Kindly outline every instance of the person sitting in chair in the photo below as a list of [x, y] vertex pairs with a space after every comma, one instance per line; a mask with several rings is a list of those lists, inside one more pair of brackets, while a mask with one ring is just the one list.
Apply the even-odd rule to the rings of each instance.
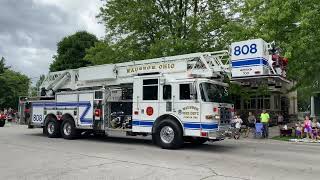
[[302, 135], [303, 127], [300, 123], [297, 123], [295, 126], [295, 135], [299, 138], [301, 139], [303, 134]]
[[240, 137], [240, 131], [241, 125], [243, 122], [241, 118], [239, 117], [241, 116], [236, 115], [234, 119], [233, 120], [234, 125], [235, 123], [235, 127], [236, 131], [234, 137], [235, 139], [239, 139]]
[[319, 139], [320, 136], [319, 131], [320, 124], [314, 116], [312, 123], [312, 138], [315, 140]]

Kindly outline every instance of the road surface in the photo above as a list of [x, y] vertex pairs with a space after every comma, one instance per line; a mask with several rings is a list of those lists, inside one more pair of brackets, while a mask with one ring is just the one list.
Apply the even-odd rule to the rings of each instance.
[[177, 179], [213, 180], [228, 179], [232, 180], [241, 179], [251, 179], [255, 180], [264, 179], [318, 179], [320, 175], [320, 144], [299, 144], [269, 140], [230, 140], [197, 146], [186, 145], [182, 150], [165, 150], [155, 146], [147, 139], [113, 138], [84, 138], [76, 140], [50, 139], [43, 135], [41, 129], [28, 129], [24, 126], [10, 125], [0, 129], [0, 179], [19, 179], [32, 180], [36, 179], [53, 180], [57, 179], [80, 180], [96, 179], [100, 180], [145, 179]]

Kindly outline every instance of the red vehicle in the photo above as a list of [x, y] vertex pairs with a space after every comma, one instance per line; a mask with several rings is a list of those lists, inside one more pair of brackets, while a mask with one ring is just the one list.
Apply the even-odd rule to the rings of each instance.
[[4, 113], [0, 113], [0, 127], [3, 127], [5, 124], [6, 118], [7, 118], [5, 114]]

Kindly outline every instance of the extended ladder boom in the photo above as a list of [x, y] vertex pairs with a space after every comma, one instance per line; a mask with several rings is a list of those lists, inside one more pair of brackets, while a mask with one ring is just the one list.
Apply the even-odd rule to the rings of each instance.
[[55, 92], [65, 90], [78, 90], [83, 88], [92, 89], [109, 85], [116, 85], [129, 83], [133, 83], [135, 76], [143, 74], [153, 74], [157, 73], [176, 78], [199, 77], [221, 79], [227, 76], [234, 82], [246, 85], [251, 84], [266, 83], [271, 81], [279, 85], [283, 82], [287, 83], [289, 82], [285, 77], [287, 60], [279, 56], [278, 52], [274, 52], [275, 48], [273, 43], [267, 43], [261, 39], [254, 39], [250, 40], [231, 43], [230, 52], [226, 50], [222, 51], [197, 53], [173, 56], [151, 59], [114, 64], [108, 64], [100, 65], [49, 73], [41, 86], [41, 96], [52, 96]]
[[114, 64], [109, 64], [85, 67], [56, 72], [52, 72], [47, 75], [41, 86], [42, 91], [41, 94], [47, 96], [52, 96], [56, 91], [63, 90], [76, 90], [82, 88], [88, 88], [101, 87], [107, 85], [114, 85], [124, 83], [133, 83], [133, 77], [142, 74], [158, 73], [171, 75], [178, 74], [183, 74], [186, 76], [200, 77], [215, 78], [221, 78], [227, 75], [230, 75], [229, 55], [228, 51], [218, 51], [216, 52], [211, 52], [197, 53], [174, 56], [165, 57], [152, 59]]

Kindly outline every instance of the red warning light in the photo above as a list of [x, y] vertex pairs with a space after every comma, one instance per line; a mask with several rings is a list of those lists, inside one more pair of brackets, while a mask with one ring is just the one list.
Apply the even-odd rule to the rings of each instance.
[[151, 108], [150, 106], [146, 108], [146, 114], [149, 116], [153, 115], [154, 112], [152, 106]]

